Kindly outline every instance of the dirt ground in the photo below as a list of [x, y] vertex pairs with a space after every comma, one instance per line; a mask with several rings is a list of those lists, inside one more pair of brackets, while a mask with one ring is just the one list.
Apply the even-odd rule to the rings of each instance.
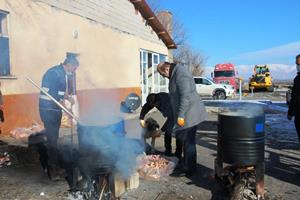
[[[293, 122], [286, 120], [286, 110], [285, 106], [272, 105], [265, 107], [266, 115], [266, 142], [265, 161], [266, 163], [265, 182], [266, 195], [267, 199], [273, 199], [277, 200], [281, 199], [294, 200], [299, 199], [300, 193], [300, 148], [294, 127]], [[144, 180], [140, 179], [140, 184], [138, 188], [133, 190], [128, 191], [122, 196], [121, 200], [149, 200], [200, 199], [206, 200], [211, 199], [211, 192], [214, 186], [214, 180], [210, 177], [213, 175], [214, 161], [216, 155], [217, 123], [217, 115], [220, 105], [207, 107], [210, 112], [207, 121], [200, 126], [197, 133], [197, 160], [198, 166], [197, 171], [197, 175], [191, 179], [184, 176], [180, 177], [175, 177], [171, 176], [157, 181]], [[9, 146], [4, 143], [0, 143], [0, 152], [7, 152], [11, 155], [12, 165], [0, 168], [0, 199], [9, 200], [68, 199], [74, 199], [69, 196], [68, 191], [68, 186], [66, 181], [50, 182], [39, 164], [37, 152], [32, 148]], [[126, 128], [129, 137], [137, 137], [140, 132], [137, 117], [126, 122]], [[163, 151], [163, 136], [156, 142], [157, 150]], [[161, 117], [156, 112], [154, 116]], [[173, 146], [175, 146], [175, 140], [173, 140]], [[285, 100], [276, 98], [276, 100]]]

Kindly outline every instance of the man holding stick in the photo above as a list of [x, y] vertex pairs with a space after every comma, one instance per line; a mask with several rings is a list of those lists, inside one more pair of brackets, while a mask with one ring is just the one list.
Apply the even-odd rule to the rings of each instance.
[[[55, 181], [60, 179], [59, 174], [58, 159], [58, 155], [57, 142], [59, 135], [59, 129], [61, 124], [62, 112], [61, 108], [52, 101], [48, 96], [41, 91], [39, 101], [39, 108], [41, 120], [43, 121], [45, 129], [45, 133], [47, 140], [47, 158], [48, 156], [47, 165], [47, 171], [50, 179]], [[73, 75], [73, 74], [79, 65], [79, 63], [76, 57], [78, 55], [71, 53], [67, 53], [66, 59], [63, 63], [53, 67], [48, 70], [44, 75], [42, 81], [42, 88], [57, 101], [62, 103], [68, 97], [67, 84], [68, 80], [68, 76]], [[72, 99], [69, 99], [71, 102], [72, 104]]]

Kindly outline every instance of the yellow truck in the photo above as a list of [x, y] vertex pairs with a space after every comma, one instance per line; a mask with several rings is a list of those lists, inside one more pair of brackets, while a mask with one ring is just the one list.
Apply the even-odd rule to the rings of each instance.
[[255, 65], [254, 69], [254, 73], [251, 78], [250, 76], [249, 85], [249, 89], [258, 90], [264, 89], [270, 92], [272, 92], [274, 91], [274, 87], [270, 71], [267, 65]]

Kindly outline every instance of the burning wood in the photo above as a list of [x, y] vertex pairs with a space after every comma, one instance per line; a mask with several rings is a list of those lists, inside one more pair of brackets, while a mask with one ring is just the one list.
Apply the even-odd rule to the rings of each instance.
[[158, 179], [161, 177], [169, 176], [173, 171], [178, 161], [177, 158], [166, 158], [159, 155], [141, 155], [138, 159], [138, 171], [141, 177], [145, 178], [154, 179]]
[[33, 121], [32, 126], [24, 128], [25, 127], [18, 127], [10, 131], [10, 136], [16, 139], [25, 139], [32, 135], [36, 134], [44, 130], [44, 128], [36, 122], [34, 122]]

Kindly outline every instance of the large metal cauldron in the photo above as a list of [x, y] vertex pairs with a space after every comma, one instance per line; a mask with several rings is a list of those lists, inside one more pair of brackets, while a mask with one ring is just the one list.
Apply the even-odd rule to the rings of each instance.
[[124, 136], [125, 132], [125, 124], [123, 119], [119, 119], [113, 123], [106, 125], [99, 125], [91, 124], [93, 125], [86, 124], [78, 124], [77, 129], [78, 135], [79, 151], [91, 150], [93, 147], [97, 147], [101, 141], [103, 135], [115, 134], [113, 135], [118, 136]]
[[111, 144], [112, 144], [111, 140], [117, 141], [117, 137], [124, 137], [125, 133], [125, 124], [123, 118], [109, 125], [102, 126], [92, 125], [86, 125], [78, 124], [77, 128], [79, 149], [79, 161], [78, 161], [80, 169], [89, 176], [91, 175], [111, 172], [113, 169], [115, 160], [109, 155], [114, 154], [110, 151], [112, 151]]
[[265, 126], [265, 117], [264, 113], [249, 113], [245, 111], [238, 112], [228, 112], [219, 114], [218, 119], [219, 122], [218, 127], [218, 159], [226, 163], [240, 166], [243, 165], [253, 165], [264, 162], [264, 156]]

